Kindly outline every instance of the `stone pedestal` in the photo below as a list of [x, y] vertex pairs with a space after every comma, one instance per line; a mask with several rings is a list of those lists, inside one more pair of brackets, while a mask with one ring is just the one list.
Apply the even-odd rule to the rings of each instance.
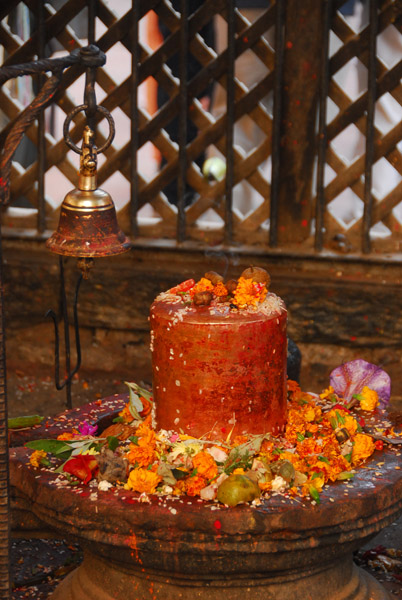
[[[10, 450], [10, 463], [14, 524], [17, 529], [29, 510], [38, 524], [79, 542], [84, 550], [84, 562], [60, 584], [51, 598], [55, 600], [192, 600], [302, 600], [319, 598], [323, 600], [389, 600], [389, 595], [376, 581], [353, 564], [352, 554], [385, 527], [395, 521], [402, 511], [402, 475], [398, 453], [390, 449], [375, 453], [370, 461], [351, 481], [327, 486], [321, 495], [321, 505], [273, 494], [259, 506], [243, 505], [230, 508], [189, 498], [169, 499], [152, 496], [149, 502], [141, 502], [135, 493], [123, 490], [103, 492], [87, 486], [68, 487], [60, 483], [57, 474], [29, 466], [29, 451], [22, 446]], [[96, 405], [90, 405], [47, 424], [47, 438], [56, 425], [70, 429], [74, 421], [97, 413]], [[107, 404], [98, 407], [100, 421], [108, 421]], [[110, 399], [109, 412], [114, 412], [124, 399]]]

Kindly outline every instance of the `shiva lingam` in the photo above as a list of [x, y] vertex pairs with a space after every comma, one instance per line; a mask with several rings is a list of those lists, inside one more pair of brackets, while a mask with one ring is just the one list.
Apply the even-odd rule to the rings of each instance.
[[[183, 496], [177, 498], [152, 495], [145, 497], [126, 489], [113, 488], [106, 491], [80, 485], [71, 487], [51, 470], [35, 470], [29, 463], [30, 450], [22, 445], [27, 439], [55, 438], [86, 421], [98, 425], [101, 434], [128, 402], [127, 395], [117, 395], [64, 413], [26, 432], [13, 432], [10, 468], [15, 529], [45, 529], [62, 536], [68, 536], [81, 544], [84, 551], [84, 562], [60, 584], [52, 595], [53, 600], [193, 599], [218, 600], [262, 599], [297, 600], [319, 597], [325, 600], [387, 600], [391, 597], [374, 578], [353, 563], [352, 554], [398, 517], [402, 510], [402, 475], [399, 465], [399, 453], [389, 446], [378, 452], [347, 482], [337, 482], [321, 491], [319, 504], [314, 506], [309, 501], [273, 493], [258, 505], [246, 504], [230, 507]], [[370, 418], [370, 427], [376, 427], [376, 415]]]

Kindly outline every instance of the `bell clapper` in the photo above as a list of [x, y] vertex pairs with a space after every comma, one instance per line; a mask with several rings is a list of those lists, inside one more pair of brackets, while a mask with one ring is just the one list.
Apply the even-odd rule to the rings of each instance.
[[94, 266], [94, 262], [93, 258], [84, 257], [80, 257], [77, 261], [77, 267], [81, 272], [82, 276], [84, 280], [88, 280], [90, 277], [90, 272]]

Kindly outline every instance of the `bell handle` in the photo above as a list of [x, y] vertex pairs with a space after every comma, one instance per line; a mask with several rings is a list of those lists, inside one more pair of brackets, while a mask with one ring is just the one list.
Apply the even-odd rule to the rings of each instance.
[[[69, 127], [72, 120], [79, 112], [88, 110], [88, 104], [83, 104], [74, 108], [66, 117], [63, 127], [63, 135], [66, 143], [69, 148], [78, 154], [82, 154], [82, 149], [77, 146], [70, 137], [69, 131]], [[104, 144], [97, 149], [97, 154], [104, 152], [111, 144], [115, 135], [115, 126], [113, 118], [110, 112], [104, 107], [100, 105], [96, 105], [96, 110], [102, 113], [109, 123], [109, 135]]]

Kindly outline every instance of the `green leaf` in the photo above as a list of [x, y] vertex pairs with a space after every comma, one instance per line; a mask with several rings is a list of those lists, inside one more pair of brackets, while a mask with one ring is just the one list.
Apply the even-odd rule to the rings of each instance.
[[305, 437], [303, 434], [299, 433], [297, 433], [297, 441], [300, 442], [304, 441]]
[[153, 405], [153, 400], [152, 393], [144, 388], [133, 382], [123, 382], [128, 386], [129, 390], [129, 398], [130, 402], [129, 407], [130, 412], [135, 420], [142, 420], [139, 413], [143, 411], [144, 407], [141, 398]]
[[309, 431], [305, 432], [305, 437], [308, 438], [312, 438], [313, 436], [314, 435], [310, 432]]
[[328, 464], [330, 464], [330, 461], [324, 456], [320, 456], [322, 455], [318, 456], [318, 460], [319, 460]]
[[351, 479], [353, 478], [355, 474], [352, 472], [348, 471], [344, 471], [340, 473], [339, 473], [337, 477], [337, 480], [346, 480]]
[[352, 452], [351, 452], [343, 457], [349, 462], [351, 462], [352, 456]]
[[47, 453], [54, 454], [58, 455], [62, 453], [67, 452], [71, 453], [71, 447], [64, 440], [46, 439], [42, 439], [40, 440], [34, 440], [26, 442], [24, 446], [36, 450], [42, 450]]
[[319, 493], [315, 487], [314, 486], [310, 486], [309, 489], [310, 496], [315, 500], [317, 504], [320, 504], [320, 498]]
[[107, 439], [108, 448], [114, 452], [118, 446], [119, 445], [119, 441], [117, 437], [113, 436], [108, 436]]
[[113, 419], [112, 423], [123, 423], [125, 422], [124, 417], [120, 416], [117, 416], [117, 417]]
[[321, 472], [314, 472], [311, 478], [313, 480], [317, 478], [321, 478], [323, 475], [323, 473]]
[[188, 474], [189, 473], [180, 469], [173, 468], [172, 471], [172, 473], [176, 480], [179, 480], [185, 478]]
[[44, 417], [37, 415], [32, 415], [28, 416], [13, 417], [8, 419], [8, 428], [13, 429], [29, 427], [39, 424], [44, 420]]
[[336, 414], [339, 425], [344, 425], [346, 421], [344, 417], [336, 410]]
[[130, 442], [135, 443], [133, 444], [138, 445], [138, 436], [131, 436], [128, 438]]
[[329, 419], [332, 429], [335, 430], [337, 429], [338, 425], [337, 419], [334, 417], [330, 417], [330, 419]]

